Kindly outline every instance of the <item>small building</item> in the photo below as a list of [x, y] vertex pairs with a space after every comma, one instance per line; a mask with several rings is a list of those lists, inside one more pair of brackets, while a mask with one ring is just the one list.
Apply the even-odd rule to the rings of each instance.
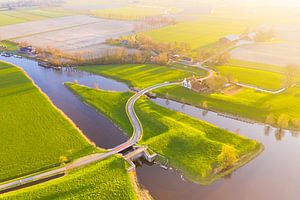
[[30, 54], [35, 52], [35, 49], [31, 46], [27, 46], [25, 47], [21, 47], [19, 51], [21, 53]]
[[224, 37], [219, 40], [220, 43], [225, 44], [236, 42], [241, 39], [239, 35], [231, 34], [229, 35]]
[[127, 40], [123, 40], [120, 42], [122, 43], [120, 44], [125, 46], [129, 45], [129, 41]]
[[185, 56], [181, 58], [181, 61], [185, 63], [189, 63], [189, 64], [193, 62], [193, 59], [189, 57], [185, 57]]
[[182, 86], [189, 89], [192, 89], [192, 85], [190, 80], [188, 80], [185, 78], [182, 83]]

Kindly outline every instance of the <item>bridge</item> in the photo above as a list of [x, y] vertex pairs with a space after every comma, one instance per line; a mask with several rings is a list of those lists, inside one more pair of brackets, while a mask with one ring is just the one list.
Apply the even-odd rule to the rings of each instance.
[[146, 146], [134, 146], [134, 151], [132, 151], [127, 154], [123, 156], [126, 161], [131, 165], [127, 170], [130, 171], [135, 169], [135, 164], [132, 162], [140, 158], [143, 158], [149, 162], [153, 162], [158, 154], [155, 154], [155, 153], [151, 155], [148, 151], [148, 147]]

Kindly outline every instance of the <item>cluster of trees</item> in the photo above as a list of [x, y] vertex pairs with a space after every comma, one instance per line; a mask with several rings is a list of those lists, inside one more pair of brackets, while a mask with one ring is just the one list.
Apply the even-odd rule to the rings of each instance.
[[290, 126], [291, 125], [298, 130], [300, 130], [300, 118], [296, 118], [292, 119], [286, 114], [282, 114], [280, 115], [276, 118], [274, 114], [270, 113], [266, 118], [266, 123], [270, 125], [276, 126], [280, 129], [288, 129]]
[[293, 64], [288, 64], [285, 68], [285, 74], [284, 87], [291, 87], [297, 83], [297, 80], [300, 76], [300, 66]]
[[254, 41], [259, 42], [266, 42], [272, 40], [275, 36], [275, 31], [273, 27], [267, 30], [261, 30], [257, 31], [255, 38], [254, 36]]
[[150, 17], [146, 18], [134, 26], [134, 30], [135, 32], [139, 32], [143, 31], [150, 30], [162, 27], [163, 26], [172, 25], [177, 23], [177, 21], [173, 18], [168, 17], [164, 16], [153, 16], [155, 17]]
[[123, 47], [119, 47], [121, 48], [116, 48], [108, 49], [104, 52], [102, 53], [101, 57], [87, 57], [82, 59], [82, 63], [102, 64], [126, 64], [128, 63], [137, 64], [149, 62], [151, 58], [151, 54], [148, 53], [150, 52], [144, 52], [137, 50], [129, 50]]
[[232, 166], [238, 161], [238, 157], [236, 152], [234, 148], [228, 145], [224, 145], [223, 144], [221, 153], [218, 155], [217, 159], [220, 166], [223, 170], [225, 170]]
[[217, 92], [221, 91], [228, 82], [228, 79], [225, 77], [220, 75], [216, 75], [212, 77], [211, 78], [204, 81], [204, 83], [208, 88], [209, 91], [213, 92]]
[[83, 60], [79, 54], [69, 54], [64, 52], [59, 49], [52, 47], [49, 46], [45, 48], [36, 48], [35, 53], [36, 53], [38, 58], [40, 59], [48, 62], [55, 66], [59, 66], [64, 65], [82, 63], [83, 61]]
[[176, 42], [172, 43], [168, 43], [158, 42], [149, 37], [142, 34], [140, 34], [140, 35], [128, 37], [122, 37], [115, 39], [108, 39], [106, 42], [107, 44], [121, 46], [125, 46], [126, 48], [135, 49], [142, 51], [144, 56], [149, 56], [142, 60], [162, 65], [167, 64], [169, 61], [171, 56], [175, 54], [184, 54], [190, 51], [190, 46], [186, 43], [178, 43]]

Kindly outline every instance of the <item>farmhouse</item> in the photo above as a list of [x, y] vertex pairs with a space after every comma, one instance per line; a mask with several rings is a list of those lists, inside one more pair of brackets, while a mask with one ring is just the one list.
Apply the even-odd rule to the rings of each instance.
[[190, 89], [196, 92], [207, 92], [209, 89], [208, 85], [204, 82], [206, 81], [199, 80], [194, 77], [193, 78], [189, 80], [185, 79], [184, 80], [182, 83], [182, 86], [186, 88]]

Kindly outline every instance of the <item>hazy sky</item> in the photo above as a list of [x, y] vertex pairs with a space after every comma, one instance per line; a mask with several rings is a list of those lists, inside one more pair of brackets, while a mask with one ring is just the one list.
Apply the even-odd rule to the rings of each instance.
[[300, 6], [300, 0], [228, 0], [226, 1], [231, 2], [235, 4], [245, 4], [252, 5], [250, 4], [260, 5], [264, 5], [271, 6], [269, 5], [276, 6]]

